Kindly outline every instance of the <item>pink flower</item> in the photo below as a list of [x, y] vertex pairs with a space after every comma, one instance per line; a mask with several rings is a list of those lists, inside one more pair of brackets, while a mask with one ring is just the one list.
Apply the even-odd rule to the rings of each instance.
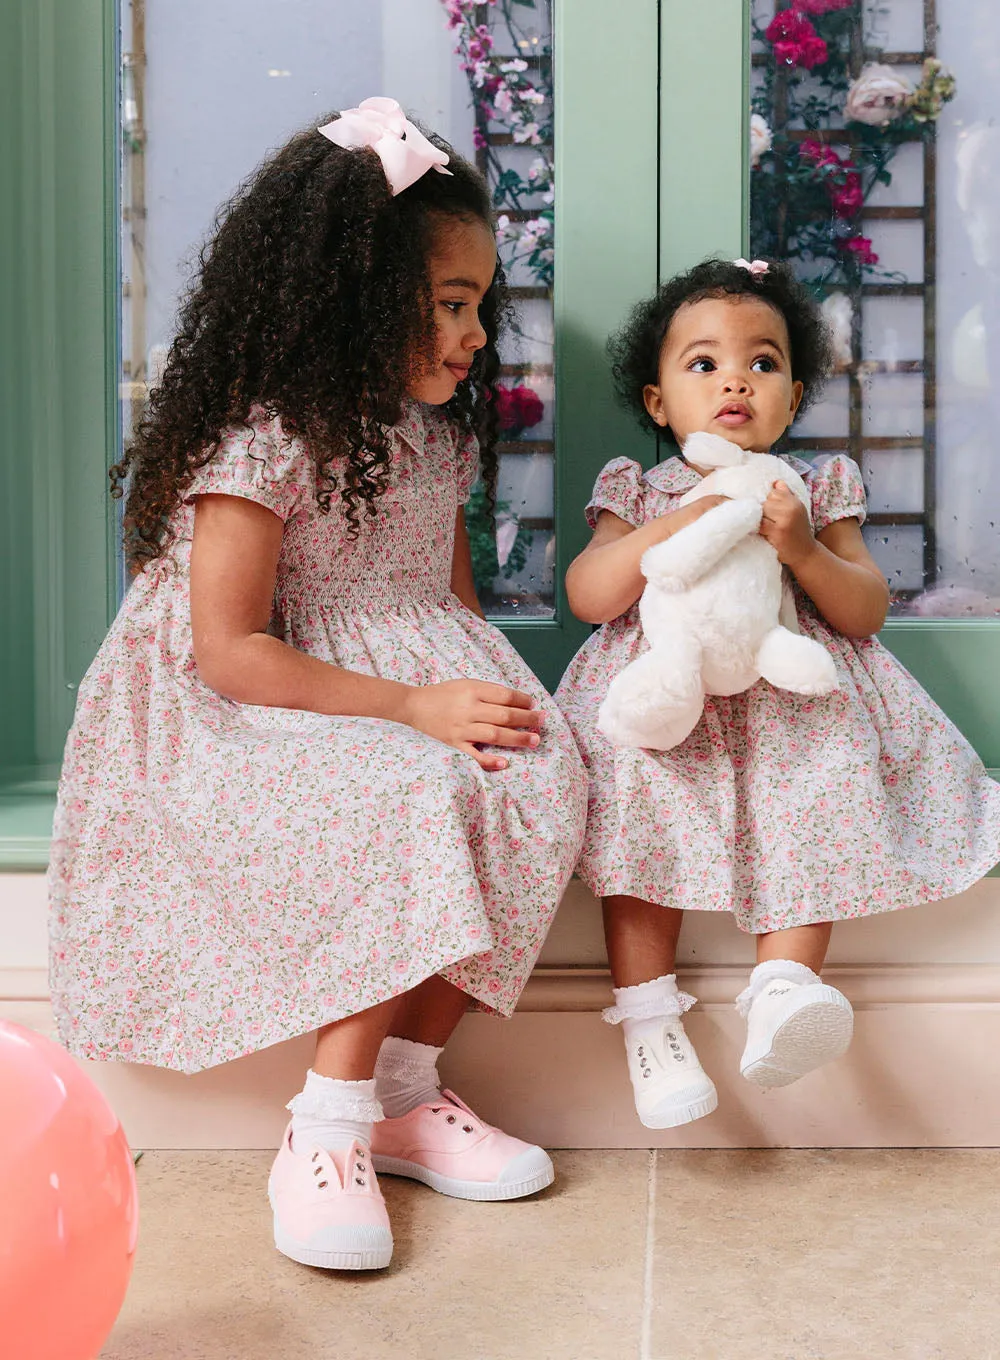
[[873, 251], [871, 239], [861, 236], [854, 236], [841, 242], [841, 248], [855, 256], [860, 264], [872, 266], [878, 263], [880, 257]]

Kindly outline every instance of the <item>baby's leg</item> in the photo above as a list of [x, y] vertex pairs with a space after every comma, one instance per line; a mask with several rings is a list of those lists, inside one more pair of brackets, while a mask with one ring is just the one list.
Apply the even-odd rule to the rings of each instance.
[[652, 1128], [674, 1127], [711, 1113], [718, 1103], [714, 1085], [703, 1071], [680, 1018], [695, 1000], [678, 990], [673, 969], [683, 912], [630, 896], [616, 895], [603, 900], [605, 932], [614, 985], [615, 1005], [604, 1012], [605, 1021], [622, 1024], [637, 1113], [644, 1126]]
[[747, 1040], [740, 1066], [741, 1074], [752, 1083], [767, 1088], [786, 1085], [846, 1052], [853, 1033], [853, 1013], [849, 1002], [838, 990], [822, 982], [819, 975], [829, 945], [832, 923], [816, 923], [761, 935], [757, 940], [757, 965], [745, 990], [737, 1000], [737, 1007], [747, 1020]]
[[624, 895], [616, 895], [603, 898], [603, 914], [605, 935], [614, 987], [631, 987], [674, 971], [677, 943], [683, 918], [683, 911]]

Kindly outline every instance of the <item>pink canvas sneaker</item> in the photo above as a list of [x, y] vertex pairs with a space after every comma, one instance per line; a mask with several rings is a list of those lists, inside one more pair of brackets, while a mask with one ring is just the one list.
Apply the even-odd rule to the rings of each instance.
[[333, 1154], [313, 1144], [302, 1151], [292, 1151], [290, 1124], [269, 1176], [268, 1193], [274, 1216], [274, 1238], [277, 1249], [298, 1263], [330, 1269], [347, 1270], [381, 1269], [389, 1264], [394, 1246], [385, 1204], [377, 1182], [370, 1151], [359, 1141]]
[[492, 1201], [515, 1199], [532, 1194], [553, 1183], [554, 1169], [548, 1154], [540, 1148], [506, 1134], [482, 1121], [451, 1091], [443, 1091], [439, 1100], [421, 1105], [402, 1117], [383, 1120], [375, 1125], [372, 1146], [373, 1161], [378, 1172], [413, 1178], [444, 1194], [469, 1200]]

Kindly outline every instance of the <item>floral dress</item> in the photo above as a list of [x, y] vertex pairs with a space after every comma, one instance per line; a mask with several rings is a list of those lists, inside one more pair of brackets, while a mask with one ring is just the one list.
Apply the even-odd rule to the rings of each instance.
[[[585, 819], [587, 783], [574, 742], [554, 703], [500, 632], [465, 608], [450, 591], [455, 519], [478, 470], [475, 440], [459, 441], [441, 412], [411, 402], [393, 433], [392, 473], [377, 515], [352, 540], [339, 496], [325, 516], [316, 504], [314, 467], [306, 450], [264, 417], [226, 439], [216, 457], [197, 473], [179, 517], [173, 552], [138, 575], [80, 690], [60, 783], [50, 867], [52, 993], [61, 1037], [78, 1056], [156, 1064], [192, 1073], [359, 1012], [440, 972], [485, 1009], [509, 1016], [536, 959], [579, 852]], [[193, 658], [189, 600], [189, 560], [194, 498], [205, 492], [241, 496], [267, 507], [285, 522], [270, 631], [295, 647], [343, 668], [419, 686], [470, 677], [527, 691], [546, 712], [541, 744], [534, 750], [512, 750], [506, 770], [485, 773], [471, 757], [398, 722], [239, 704], [223, 698], [200, 680]]]
[[[645, 650], [637, 605], [593, 634], [572, 661], [555, 696], [580, 745], [591, 780], [587, 832], [578, 872], [595, 894], [629, 895], [678, 908], [733, 912], [740, 929], [757, 934], [813, 923], [859, 917], [958, 894], [1000, 861], [1000, 790], [967, 742], [912, 677], [876, 639], [848, 639], [828, 626], [805, 594], [794, 586], [799, 629], [827, 647], [837, 664], [838, 690], [823, 698], [802, 697], [763, 682], [734, 697], [707, 697], [703, 719], [684, 742], [667, 753], [614, 747], [597, 729], [597, 712], [613, 677]], [[680, 497], [697, 483], [699, 474], [677, 456], [647, 471], [629, 459], [614, 459], [600, 474], [587, 513], [592, 528], [604, 508], [635, 527], [677, 509]], [[795, 458], [787, 460], [808, 482], [815, 532], [842, 518], [865, 518], [864, 488], [855, 462], [840, 455], [812, 465]]]

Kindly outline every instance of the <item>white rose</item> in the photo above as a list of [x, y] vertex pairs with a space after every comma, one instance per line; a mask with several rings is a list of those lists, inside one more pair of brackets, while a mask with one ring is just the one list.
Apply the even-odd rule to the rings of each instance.
[[846, 121], [855, 121], [874, 126], [884, 126], [900, 114], [905, 103], [915, 91], [912, 83], [888, 66], [873, 63], [865, 66], [848, 92], [844, 113]]
[[750, 153], [751, 167], [757, 167], [762, 156], [772, 148], [772, 129], [761, 115], [754, 113], [750, 119]]
[[838, 364], [846, 366], [853, 362], [852, 337], [853, 306], [849, 297], [842, 292], [833, 292], [822, 302], [821, 310], [830, 332], [835, 359]]

